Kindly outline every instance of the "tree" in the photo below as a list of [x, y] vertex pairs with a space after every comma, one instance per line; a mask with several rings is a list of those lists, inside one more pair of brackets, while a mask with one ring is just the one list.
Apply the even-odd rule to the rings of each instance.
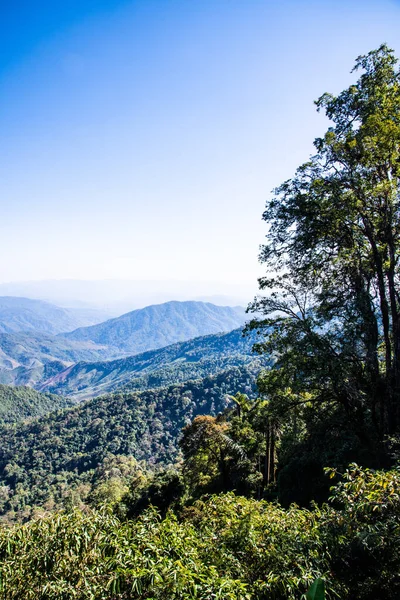
[[379, 446], [382, 459], [387, 454], [383, 440], [398, 433], [400, 428], [400, 315], [399, 264], [400, 216], [400, 75], [393, 52], [385, 44], [357, 60], [353, 71], [363, 71], [357, 82], [337, 96], [325, 94], [316, 101], [317, 110], [323, 110], [333, 123], [324, 136], [315, 140], [316, 155], [299, 167], [294, 177], [276, 189], [274, 198], [268, 202], [263, 217], [268, 224], [266, 242], [261, 251], [260, 260], [266, 265], [267, 275], [259, 280], [260, 289], [269, 292], [268, 296], [256, 298], [249, 309], [262, 313], [264, 317], [252, 320], [248, 327], [268, 336], [256, 346], [260, 352], [273, 351], [276, 358], [275, 369], [263, 376], [263, 390], [285, 413], [310, 407], [318, 411], [338, 411], [344, 415], [362, 444]]
[[196, 416], [191, 424], [184, 428], [180, 444], [184, 458], [183, 473], [190, 492], [194, 496], [199, 496], [205, 493], [212, 493], [236, 489], [241, 487], [243, 478], [251, 469], [251, 464], [241, 444], [234, 440], [230, 434], [230, 424], [222, 417], [206, 416]]

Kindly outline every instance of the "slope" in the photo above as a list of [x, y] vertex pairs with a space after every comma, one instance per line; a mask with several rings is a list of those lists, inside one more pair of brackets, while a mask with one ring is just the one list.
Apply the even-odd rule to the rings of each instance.
[[67, 365], [84, 360], [92, 361], [111, 357], [108, 349], [97, 345], [91, 342], [79, 342], [41, 333], [32, 332], [28, 333], [18, 333], [10, 334], [0, 333], [0, 383], [19, 385], [32, 385], [43, 378], [47, 378], [56, 373], [65, 369]]
[[230, 369], [215, 376], [155, 390], [149, 390], [138, 393], [125, 391], [93, 399], [65, 411], [45, 416], [31, 423], [0, 428], [2, 443], [0, 449], [0, 509], [12, 518], [24, 516], [29, 517], [35, 506], [42, 506], [47, 502], [60, 506], [72, 492], [83, 500], [90, 495], [96, 470], [113, 455], [134, 457], [153, 465], [171, 463], [176, 459], [178, 451], [177, 443], [181, 429], [199, 414], [216, 414], [228, 405], [227, 395], [238, 392], [253, 393], [256, 372], [247, 367]]
[[256, 358], [252, 352], [252, 347], [255, 341], [254, 335], [243, 338], [241, 330], [237, 329], [226, 334], [217, 334], [201, 337], [171, 345], [161, 349], [150, 351], [118, 360], [89, 363], [78, 363], [50, 377], [37, 385], [37, 390], [44, 390], [69, 396], [78, 399], [83, 399], [111, 391], [126, 385], [132, 390], [139, 390], [158, 387], [215, 374], [232, 366], [240, 366], [261, 360]]
[[10, 333], [34, 331], [46, 334], [56, 334], [73, 330], [84, 324], [89, 323], [93, 316], [89, 319], [82, 314], [75, 313], [44, 301], [31, 299], [22, 297], [2, 296], [0, 299], [0, 333]]
[[71, 406], [72, 402], [65, 398], [51, 394], [42, 394], [30, 388], [24, 387], [15, 387], [0, 385], [0, 423], [12, 423], [34, 417], [38, 417], [59, 409]]
[[73, 340], [88, 341], [107, 346], [111, 349], [117, 350], [121, 353], [134, 354], [163, 347], [174, 343], [209, 334], [232, 330], [243, 325], [245, 321], [245, 311], [239, 307], [222, 307], [207, 303], [191, 301], [187, 302], [172, 301], [139, 309], [97, 325], [78, 329], [72, 332], [60, 335], [66, 339]]

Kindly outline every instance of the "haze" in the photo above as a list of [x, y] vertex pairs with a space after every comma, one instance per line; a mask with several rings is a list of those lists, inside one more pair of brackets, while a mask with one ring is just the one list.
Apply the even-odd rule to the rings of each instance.
[[2, 143], [0, 151], [1, 251], [0, 282], [55, 280], [119, 280], [187, 283], [192, 298], [216, 293], [238, 297], [238, 291], [256, 290], [258, 248], [267, 228], [260, 218], [271, 189], [292, 175], [296, 167], [313, 152], [312, 141], [328, 127], [324, 117], [316, 113], [313, 101], [325, 91], [339, 92], [355, 78], [349, 73], [356, 57], [386, 42], [399, 54], [400, 7], [399, 2], [342, 0], [319, 2], [253, 0], [127, 1], [115, 0], [54, 2], [39, 0], [35, 3], [19, 1], [3, 3], [0, 13], [0, 123]]

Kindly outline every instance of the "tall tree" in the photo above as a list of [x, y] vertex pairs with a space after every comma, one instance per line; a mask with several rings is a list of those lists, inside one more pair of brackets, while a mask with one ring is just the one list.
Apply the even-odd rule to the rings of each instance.
[[338, 95], [324, 94], [316, 103], [318, 110], [324, 110], [332, 124], [324, 136], [315, 140], [316, 155], [299, 167], [294, 177], [275, 190], [275, 197], [268, 202], [263, 217], [268, 224], [266, 242], [261, 251], [260, 260], [266, 265], [267, 273], [260, 281], [260, 289], [269, 292], [267, 296], [255, 299], [250, 309], [263, 313], [263, 317], [252, 321], [249, 327], [269, 336], [257, 345], [259, 350], [272, 349], [276, 356], [275, 372], [267, 373], [262, 381], [263, 391], [274, 399], [280, 410], [309, 405], [329, 410], [338, 405], [346, 415], [360, 439], [373, 436], [381, 442], [400, 431], [400, 291], [399, 287], [400, 195], [400, 75], [393, 52], [385, 44], [377, 49], [357, 59], [354, 71], [362, 71], [358, 81]]

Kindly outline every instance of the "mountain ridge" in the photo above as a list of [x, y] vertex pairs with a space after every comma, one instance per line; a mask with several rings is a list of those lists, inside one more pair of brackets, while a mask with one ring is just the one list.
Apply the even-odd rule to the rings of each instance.
[[39, 333], [54, 335], [65, 332], [74, 330], [80, 327], [93, 325], [99, 322], [100, 318], [106, 315], [100, 311], [93, 310], [83, 310], [63, 308], [47, 301], [19, 296], [0, 296], [0, 333], [24, 333], [32, 331]]
[[0, 333], [0, 383], [30, 385], [42, 378], [45, 371], [53, 372], [65, 369], [68, 364], [72, 364], [84, 360], [100, 360], [109, 356], [108, 349], [96, 345], [91, 342], [79, 342], [37, 332], [19, 333]]
[[60, 334], [56, 337], [79, 341], [91, 341], [97, 344], [104, 345], [126, 354], [135, 354], [163, 347], [200, 336], [232, 330], [244, 325], [246, 317], [244, 309], [240, 307], [221, 307], [208, 303], [193, 301], [172, 301], [166, 303], [151, 305], [142, 309], [138, 309], [96, 325], [79, 328], [71, 332]]
[[49, 379], [43, 381], [35, 387], [40, 391], [47, 391], [78, 399], [85, 399], [98, 395], [111, 392], [127, 386], [138, 391], [142, 389], [160, 387], [174, 382], [178, 383], [197, 378], [212, 375], [232, 366], [242, 366], [256, 361], [263, 362], [252, 351], [252, 347], [255, 342], [255, 334], [244, 337], [240, 328], [227, 333], [211, 334], [131, 356], [107, 361], [79, 362], [51, 375]]
[[[116, 364], [118, 372], [111, 375], [107, 383], [106, 376], [110, 368], [108, 361], [127, 358], [127, 365], [133, 361], [129, 357], [169, 347], [189, 340], [234, 330], [245, 322], [245, 311], [239, 307], [220, 307], [212, 304], [193, 301], [185, 302], [173, 301], [140, 309], [91, 327], [79, 328], [69, 333], [55, 335], [34, 331], [26, 332], [0, 333], [0, 383], [10, 385], [22, 385], [42, 389], [41, 385], [48, 381], [62, 385], [50, 390], [70, 394], [88, 387], [86, 379], [93, 379], [93, 374], [83, 374], [83, 381], [75, 380], [76, 390], [67, 389], [79, 371], [98, 368], [95, 364], [82, 366], [82, 363], [99, 363], [99, 373], [94, 376], [96, 393], [106, 393], [129, 381], [123, 365]], [[168, 357], [170, 350], [161, 353], [165, 358], [159, 366], [164, 371], [151, 379], [171, 384], [173, 372], [180, 382], [190, 377], [216, 373], [213, 357], [204, 346], [201, 360], [208, 356], [210, 364], [201, 364], [198, 371], [187, 364], [195, 358], [185, 357], [186, 363], [181, 372], [170, 364]], [[228, 354], [241, 353], [244, 347], [240, 332], [236, 334], [235, 344], [241, 346], [241, 350], [230, 345]], [[235, 360], [229, 360], [218, 351], [218, 359], [224, 367], [235, 364]], [[93, 393], [88, 390], [76, 395], [80, 398], [93, 397]], [[138, 390], [148, 386], [144, 379], [139, 385], [137, 374], [133, 373], [137, 380], [136, 385]], [[240, 358], [237, 363], [247, 362], [251, 347], [247, 344], [245, 352], [247, 359]], [[154, 371], [154, 363], [150, 369], [141, 368], [142, 375], [147, 375], [150, 370]], [[61, 384], [66, 378], [68, 385]], [[156, 355], [151, 358], [157, 362]]]

